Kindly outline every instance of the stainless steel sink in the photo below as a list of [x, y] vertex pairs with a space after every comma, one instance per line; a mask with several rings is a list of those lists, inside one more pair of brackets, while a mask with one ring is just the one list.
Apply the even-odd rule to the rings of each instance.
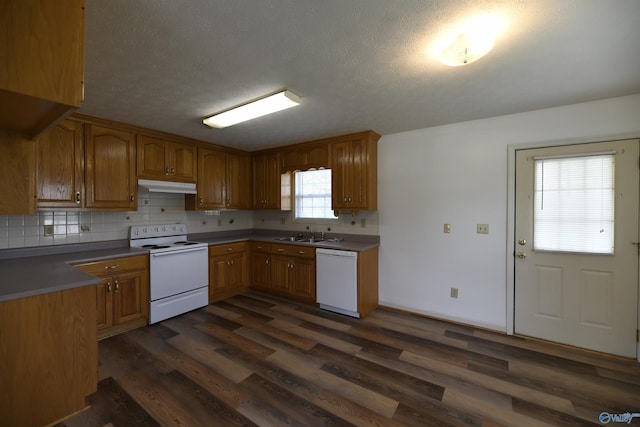
[[297, 241], [297, 238], [294, 236], [290, 236], [286, 237], [280, 237], [275, 239], [275, 240], [282, 241], [289, 241], [293, 242]]
[[322, 239], [303, 238], [302, 238], [300, 239], [296, 239], [297, 242], [310, 243], [315, 243], [324, 242], [324, 240]]

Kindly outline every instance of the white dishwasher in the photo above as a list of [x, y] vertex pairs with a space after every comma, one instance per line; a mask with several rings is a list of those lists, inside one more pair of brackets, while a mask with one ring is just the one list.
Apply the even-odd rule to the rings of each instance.
[[350, 316], [359, 318], [358, 308], [357, 281], [357, 252], [341, 250], [337, 250], [318, 248], [316, 251], [316, 288], [317, 302], [321, 308], [327, 310]]

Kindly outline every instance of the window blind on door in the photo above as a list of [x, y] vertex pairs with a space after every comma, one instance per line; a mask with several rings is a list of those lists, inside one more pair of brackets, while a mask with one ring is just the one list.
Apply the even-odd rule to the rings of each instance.
[[533, 244], [534, 250], [602, 254], [613, 254], [614, 242], [614, 220], [615, 192], [614, 177], [615, 153], [598, 153], [579, 156], [540, 158], [535, 159], [534, 223]]

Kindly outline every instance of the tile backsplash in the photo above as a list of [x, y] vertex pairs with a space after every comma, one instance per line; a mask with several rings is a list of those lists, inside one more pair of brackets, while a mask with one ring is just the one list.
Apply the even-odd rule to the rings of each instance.
[[266, 229], [306, 231], [307, 226], [317, 233], [331, 229], [330, 233], [368, 234], [378, 235], [378, 212], [360, 212], [353, 216], [349, 213], [341, 214], [337, 220], [305, 222], [292, 220], [291, 213], [287, 211], [220, 211], [205, 213], [184, 210], [184, 194], [151, 193], [141, 188], [138, 192], [138, 210], [129, 212], [58, 211], [44, 210], [38, 211], [33, 215], [0, 215], [0, 249], [29, 247], [128, 239], [130, 225], [173, 223], [186, 223], [189, 234], [257, 228]]

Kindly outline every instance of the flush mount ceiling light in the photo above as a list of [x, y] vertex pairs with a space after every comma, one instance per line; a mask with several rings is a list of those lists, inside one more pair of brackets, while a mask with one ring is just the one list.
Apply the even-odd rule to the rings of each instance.
[[460, 66], [472, 63], [483, 57], [493, 48], [496, 37], [505, 30], [507, 23], [506, 17], [503, 13], [493, 12], [473, 16], [443, 29], [441, 36], [432, 42], [430, 52], [442, 63], [449, 66]]
[[494, 42], [493, 38], [489, 34], [473, 33], [464, 33], [458, 35], [455, 40], [440, 53], [439, 59], [443, 64], [451, 66], [457, 66], [466, 65], [476, 61], [484, 56], [493, 48]]
[[242, 122], [296, 106], [300, 104], [300, 98], [295, 94], [289, 90], [285, 90], [233, 108], [213, 115], [204, 119], [203, 123], [208, 126], [216, 128], [224, 128]]

